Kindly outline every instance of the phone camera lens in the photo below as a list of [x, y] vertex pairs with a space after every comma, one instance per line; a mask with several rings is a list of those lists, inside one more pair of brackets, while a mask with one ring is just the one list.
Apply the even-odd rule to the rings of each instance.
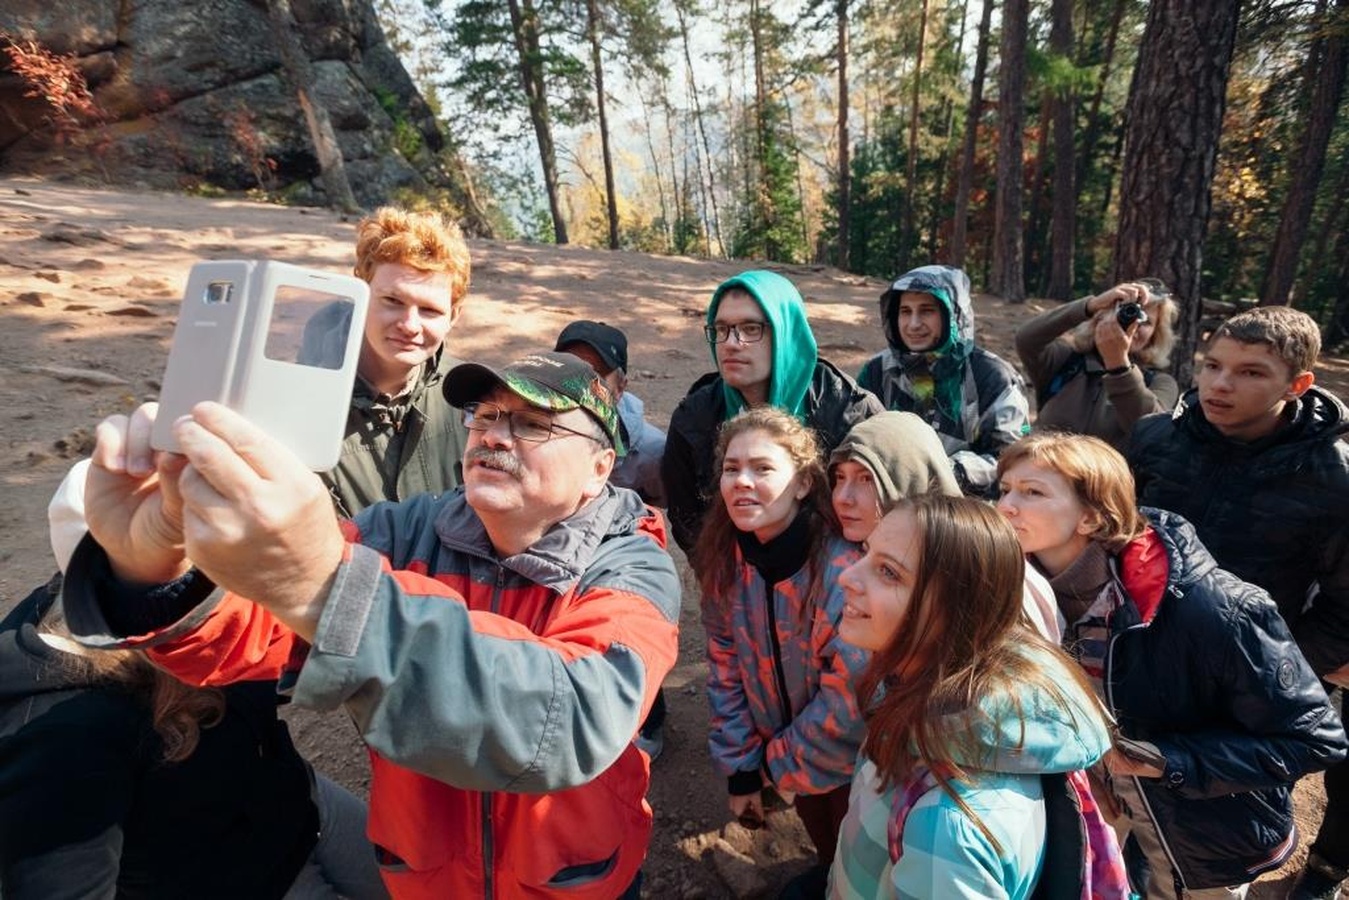
[[228, 303], [232, 299], [233, 282], [211, 282], [206, 287], [203, 294], [203, 302], [207, 305], [212, 305]]

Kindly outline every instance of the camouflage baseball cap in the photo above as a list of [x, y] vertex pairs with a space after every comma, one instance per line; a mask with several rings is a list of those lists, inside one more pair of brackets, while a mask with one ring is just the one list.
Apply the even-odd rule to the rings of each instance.
[[456, 409], [480, 399], [497, 386], [502, 386], [532, 405], [544, 409], [560, 412], [579, 408], [591, 416], [609, 438], [618, 456], [626, 455], [620, 435], [616, 398], [589, 363], [568, 353], [538, 352], [496, 369], [476, 363], [466, 363], [455, 366], [447, 373], [443, 387], [444, 398]]

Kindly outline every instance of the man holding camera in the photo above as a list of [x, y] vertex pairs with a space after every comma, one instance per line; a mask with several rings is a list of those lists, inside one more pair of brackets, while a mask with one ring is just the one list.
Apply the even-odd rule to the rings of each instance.
[[605, 898], [635, 896], [652, 821], [644, 795], [650, 769], [631, 740], [676, 656], [679, 585], [658, 514], [606, 479], [622, 447], [612, 395], [590, 366], [570, 354], [538, 353], [496, 370], [466, 363], [448, 372], [443, 391], [469, 430], [463, 489], [437, 497], [427, 494], [369, 510], [340, 525], [324, 486], [290, 452], [228, 408], [206, 402], [174, 425], [182, 454], [154, 454], [148, 443], [154, 405], [100, 423], [86, 497], [90, 533], [71, 561], [63, 600], [73, 632], [90, 646], [142, 646], [156, 662], [187, 682], [214, 684], [280, 677], [300, 705], [322, 710], [346, 706], [373, 755], [369, 835], [378, 848], [384, 881], [395, 898], [460, 896]]

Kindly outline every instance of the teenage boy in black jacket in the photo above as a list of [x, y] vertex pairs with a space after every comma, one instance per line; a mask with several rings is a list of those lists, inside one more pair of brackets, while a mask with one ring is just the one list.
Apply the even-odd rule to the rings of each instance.
[[[1269, 591], [1315, 672], [1332, 686], [1349, 686], [1349, 446], [1340, 439], [1349, 431], [1349, 411], [1335, 395], [1314, 386], [1313, 368], [1320, 350], [1319, 328], [1308, 315], [1285, 307], [1265, 307], [1232, 317], [1214, 333], [1197, 377], [1197, 388], [1184, 395], [1174, 414], [1159, 414], [1140, 420], [1132, 435], [1129, 459], [1137, 477], [1140, 504], [1176, 511], [1194, 523], [1200, 538], [1221, 566]], [[1302, 900], [1334, 897], [1340, 883], [1349, 877], [1349, 762], [1340, 762], [1325, 773], [1327, 810], [1306, 866], [1290, 896]]]

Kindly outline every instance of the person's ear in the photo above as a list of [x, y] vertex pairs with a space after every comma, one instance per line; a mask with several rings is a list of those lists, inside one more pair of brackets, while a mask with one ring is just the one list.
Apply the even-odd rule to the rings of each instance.
[[452, 328], [464, 311], [467, 305], [461, 297], [459, 300], [452, 300], [449, 315], [449, 323]]
[[807, 474], [799, 472], [796, 476], [798, 480], [798, 486], [795, 493], [795, 499], [799, 501], [803, 499], [810, 493], [812, 486], [812, 478]]
[[594, 454], [592, 471], [583, 489], [583, 496], [587, 502], [600, 494], [608, 480], [617, 459], [616, 451], [611, 448], [605, 448]]
[[1286, 399], [1290, 401], [1302, 396], [1315, 382], [1315, 376], [1313, 372], [1309, 371], [1304, 371], [1296, 375], [1290, 384], [1285, 396]]
[[1093, 536], [1100, 528], [1103, 523], [1099, 512], [1093, 509], [1084, 509], [1075, 530], [1079, 534], [1089, 537]]

